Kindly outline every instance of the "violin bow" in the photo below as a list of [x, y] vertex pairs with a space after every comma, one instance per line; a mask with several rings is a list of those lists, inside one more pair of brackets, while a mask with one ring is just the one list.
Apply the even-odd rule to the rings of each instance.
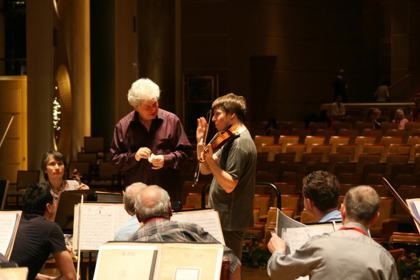
[[[208, 135], [208, 131], [209, 131], [212, 114], [212, 109], [208, 110], [206, 117], [207, 117], [207, 125], [203, 140], [204, 140], [205, 144], [206, 143]], [[194, 182], [192, 185], [193, 188], [197, 185], [199, 180], [200, 174], [200, 165], [199, 167], [200, 162], [198, 162], [196, 168], [194, 175]]]

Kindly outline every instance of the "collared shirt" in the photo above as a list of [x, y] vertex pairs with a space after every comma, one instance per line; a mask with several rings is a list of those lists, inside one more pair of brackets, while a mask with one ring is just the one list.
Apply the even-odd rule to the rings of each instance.
[[[182, 223], [168, 220], [168, 219], [159, 218], [157, 219], [153, 219], [145, 223], [144, 226], [139, 229], [137, 241], [150, 242], [187, 242], [210, 243], [221, 243], [201, 227], [195, 224], [189, 223]], [[227, 257], [230, 262], [230, 272], [233, 273], [240, 264], [240, 260], [233, 254], [232, 250], [225, 246], [224, 249], [224, 256]]]
[[[309, 275], [311, 280], [336, 279], [358, 279], [363, 280], [376, 279], [398, 279], [398, 275], [395, 262], [390, 253], [374, 240], [362, 233], [366, 228], [357, 223], [346, 223], [347, 230], [339, 230], [332, 233], [314, 237], [297, 250], [292, 254], [288, 254], [278, 251], [274, 252], [268, 262], [267, 269], [269, 276], [273, 279], [295, 279], [301, 276]], [[358, 227], [361, 231], [350, 229]]]
[[137, 239], [137, 235], [140, 225], [140, 224], [136, 216], [137, 215], [133, 215], [124, 225], [122, 225], [116, 234], [114, 238], [115, 241], [133, 241]]
[[324, 223], [334, 221], [342, 221], [342, 219], [341, 212], [336, 209], [328, 213], [322, 217], [319, 221], [319, 223]]
[[[110, 150], [113, 162], [117, 165], [124, 174], [125, 184], [128, 185], [135, 182], [142, 182], [146, 184], [157, 184], [167, 189], [172, 199], [180, 199], [172, 196], [179, 196], [181, 187], [179, 169], [180, 161], [187, 158], [192, 149], [179, 118], [174, 114], [159, 108], [156, 118], [152, 120], [151, 126], [149, 130], [140, 122], [138, 112], [132, 111], [120, 120], [116, 125], [114, 129], [113, 141]], [[149, 147], [154, 155], [164, 155], [164, 167], [160, 169], [152, 169], [152, 166], [147, 159], [135, 160], [135, 154], [140, 147]]]

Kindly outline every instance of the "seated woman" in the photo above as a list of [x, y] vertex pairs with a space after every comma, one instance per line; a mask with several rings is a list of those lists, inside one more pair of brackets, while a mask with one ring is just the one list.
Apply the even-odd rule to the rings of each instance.
[[397, 109], [395, 113], [394, 118], [392, 121], [394, 123], [398, 123], [398, 129], [403, 130], [405, 129], [405, 126], [409, 121], [405, 116], [403, 109]]
[[65, 177], [65, 160], [64, 155], [57, 151], [48, 151], [44, 156], [41, 163], [41, 169], [43, 172], [45, 180], [50, 183], [51, 189], [51, 193], [54, 199], [58, 199], [62, 191], [79, 190], [83, 190], [90, 188], [85, 184], [80, 181], [80, 177], [77, 173], [77, 169], [72, 172], [72, 177], [76, 180], [66, 180]]

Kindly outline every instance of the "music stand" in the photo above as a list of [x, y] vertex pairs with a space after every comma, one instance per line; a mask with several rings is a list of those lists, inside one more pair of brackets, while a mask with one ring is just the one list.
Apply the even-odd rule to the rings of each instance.
[[96, 200], [95, 197], [95, 192], [92, 190], [76, 190], [74, 191], [65, 191], [60, 194], [60, 198], [55, 219], [55, 222], [58, 223], [64, 233], [72, 234], [73, 232], [74, 208], [74, 206], [81, 202], [81, 196], [84, 196], [84, 201], [92, 201]]

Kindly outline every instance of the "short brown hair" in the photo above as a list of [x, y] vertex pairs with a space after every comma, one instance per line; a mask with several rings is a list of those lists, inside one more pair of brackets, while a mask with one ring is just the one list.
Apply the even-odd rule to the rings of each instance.
[[303, 180], [303, 186], [302, 190], [304, 198], [309, 198], [320, 211], [323, 212], [333, 208], [336, 208], [338, 203], [339, 190], [340, 186], [336, 176], [326, 171], [315, 171], [307, 175]]
[[242, 96], [237, 95], [233, 93], [229, 93], [225, 95], [218, 97], [212, 104], [212, 110], [219, 109], [221, 109], [227, 113], [235, 113], [239, 120], [243, 122], [245, 121], [246, 109], [246, 101], [244, 97]]

